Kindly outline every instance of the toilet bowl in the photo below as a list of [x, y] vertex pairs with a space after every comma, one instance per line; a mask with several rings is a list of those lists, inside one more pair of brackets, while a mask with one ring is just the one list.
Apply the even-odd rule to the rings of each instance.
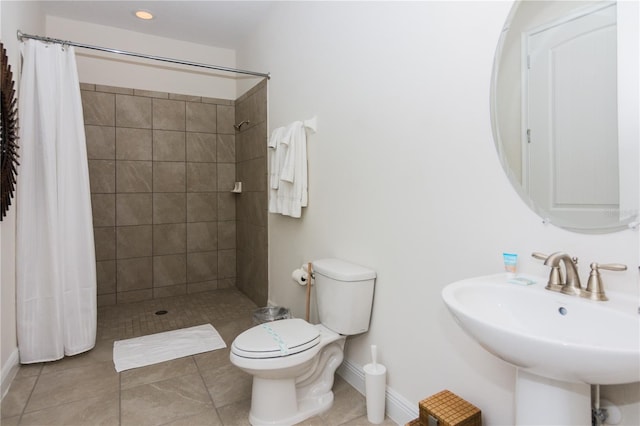
[[346, 336], [342, 336], [321, 325], [312, 325], [301, 319], [282, 320], [253, 327], [237, 337], [231, 347], [230, 359], [234, 365], [253, 376], [250, 422], [253, 426], [270, 425], [285, 425], [294, 424], [325, 411], [331, 407], [333, 400], [332, 389], [335, 371], [343, 360], [343, 352]]
[[255, 326], [240, 334], [231, 345], [230, 358], [232, 364], [253, 376], [252, 397], [249, 421], [253, 426], [274, 425], [291, 425], [327, 411], [333, 403], [332, 389], [335, 371], [343, 361], [346, 336], [362, 333], [368, 330], [371, 312], [375, 274], [372, 270], [337, 259], [325, 259], [313, 262], [320, 324], [313, 325], [299, 318], [281, 320]]

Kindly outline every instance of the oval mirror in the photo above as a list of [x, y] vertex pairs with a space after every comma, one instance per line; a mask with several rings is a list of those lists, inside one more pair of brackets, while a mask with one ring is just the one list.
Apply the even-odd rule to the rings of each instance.
[[623, 23], [616, 2], [570, 1], [529, 1], [515, 2], [504, 28], [496, 53], [492, 81], [492, 123], [496, 147], [504, 169], [515, 188], [525, 202], [547, 222], [578, 232], [609, 232], [637, 226], [639, 190], [638, 117], [638, 64], [637, 16]]

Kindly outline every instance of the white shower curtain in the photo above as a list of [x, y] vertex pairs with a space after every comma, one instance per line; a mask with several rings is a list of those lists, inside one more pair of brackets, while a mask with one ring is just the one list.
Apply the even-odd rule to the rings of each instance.
[[89, 179], [81, 98], [74, 49], [69, 47], [29, 40], [22, 44], [23, 66], [19, 92], [20, 162], [17, 189], [17, 326], [20, 362], [25, 364], [59, 359], [66, 355], [74, 355], [91, 349], [95, 345], [97, 306], [95, 257]]

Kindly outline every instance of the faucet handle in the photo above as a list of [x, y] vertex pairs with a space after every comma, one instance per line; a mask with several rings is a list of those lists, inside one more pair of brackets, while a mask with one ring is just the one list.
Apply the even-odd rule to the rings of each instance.
[[584, 297], [598, 301], [607, 301], [608, 299], [605, 294], [602, 279], [599, 270], [601, 269], [613, 271], [623, 271], [627, 270], [627, 266], [622, 264], [599, 264], [595, 262], [590, 264], [591, 270], [586, 289], [584, 292]]
[[533, 252], [531, 255], [532, 257], [537, 259], [540, 260], [546, 261], [546, 260], [549, 256], [545, 254], [538, 252]]
[[626, 271], [627, 269], [627, 265], [621, 264], [598, 264], [594, 262], [590, 265], [595, 265], [597, 269], [601, 269], [613, 271]]

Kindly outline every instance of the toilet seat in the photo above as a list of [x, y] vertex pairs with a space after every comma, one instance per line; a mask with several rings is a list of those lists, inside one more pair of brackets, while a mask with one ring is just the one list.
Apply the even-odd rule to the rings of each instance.
[[318, 328], [301, 319], [294, 318], [275, 321], [255, 326], [239, 335], [232, 344], [231, 351], [236, 355], [245, 358], [259, 359], [284, 357], [300, 353], [316, 346], [320, 343], [320, 332]]

